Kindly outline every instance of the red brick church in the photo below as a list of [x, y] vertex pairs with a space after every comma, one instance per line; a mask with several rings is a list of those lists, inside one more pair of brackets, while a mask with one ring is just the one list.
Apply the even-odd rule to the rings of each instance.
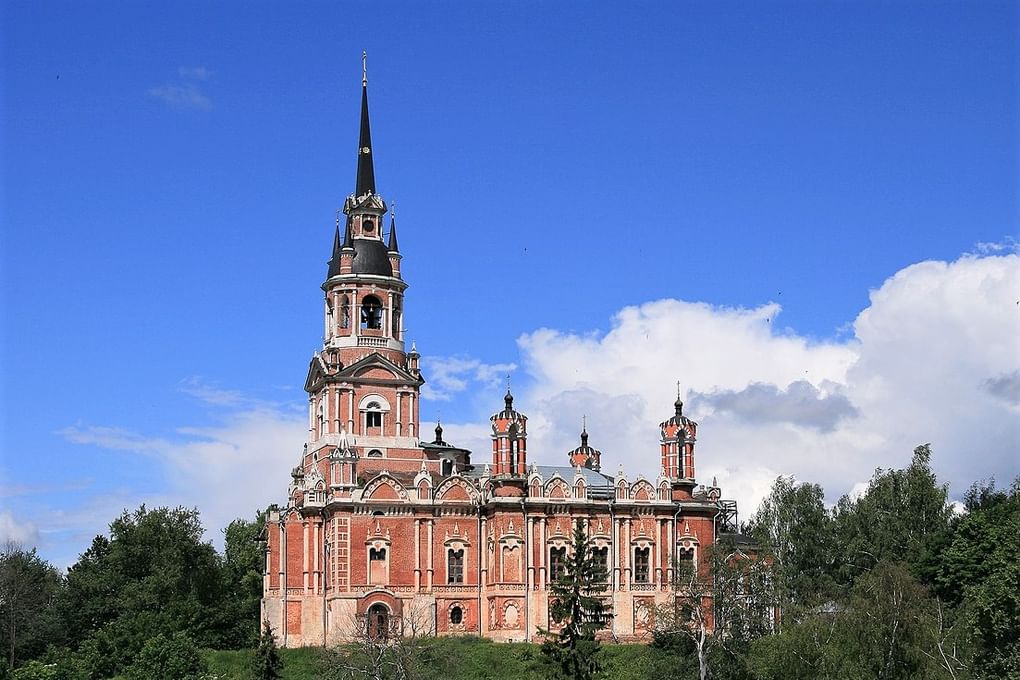
[[471, 452], [444, 441], [441, 426], [424, 435], [419, 416], [420, 389], [425, 381], [414, 345], [408, 352], [403, 340], [404, 282], [394, 218], [384, 230], [388, 206], [376, 189], [366, 77], [363, 81], [356, 189], [344, 202], [345, 225], [337, 224], [324, 290], [325, 340], [312, 358], [305, 384], [309, 399], [308, 439], [299, 464], [292, 470], [286, 505], [269, 514], [262, 611], [284, 646], [320, 645], [348, 639], [359, 631], [482, 635], [500, 641], [534, 639], [537, 627], [550, 628], [549, 585], [563, 568], [574, 520], [583, 517], [608, 572], [613, 614], [612, 635], [617, 640], [638, 640], [645, 635], [652, 607], [668, 600], [674, 560], [695, 562], [720, 531], [732, 529], [736, 504], [721, 500], [719, 488], [699, 486], [694, 478], [697, 424], [686, 417], [679, 398], [658, 426], [661, 436], [661, 470], [657, 479], [604, 475], [602, 453], [590, 445], [585, 430], [576, 449], [542, 458], [562, 457], [563, 465], [536, 465], [529, 460], [527, 416], [518, 409], [509, 390], [491, 419], [492, 454], [473, 462]]

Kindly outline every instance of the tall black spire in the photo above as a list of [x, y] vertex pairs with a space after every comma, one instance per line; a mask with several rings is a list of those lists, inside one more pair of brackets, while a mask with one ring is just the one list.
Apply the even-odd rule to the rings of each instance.
[[367, 53], [363, 51], [363, 90], [362, 95], [359, 145], [357, 171], [357, 178], [355, 196], [359, 197], [368, 194], [376, 194], [369, 117], [367, 86]]
[[395, 215], [391, 212], [391, 220], [387, 250], [390, 252], [399, 252], [397, 240], [397, 236], [395, 222]]

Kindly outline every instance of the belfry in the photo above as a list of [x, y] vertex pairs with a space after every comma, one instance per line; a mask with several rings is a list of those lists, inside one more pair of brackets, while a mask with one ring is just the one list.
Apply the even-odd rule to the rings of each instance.
[[369, 115], [367, 72], [363, 71], [355, 189], [338, 212], [323, 290], [324, 341], [310, 362], [304, 388], [308, 395], [308, 435], [283, 503], [270, 513], [266, 530], [266, 558], [262, 612], [285, 647], [328, 644], [363, 635], [399, 635], [405, 632], [479, 635], [502, 641], [534, 639], [537, 628], [556, 629], [549, 613], [549, 584], [559, 576], [569, 549], [573, 521], [582, 519], [608, 574], [606, 595], [614, 613], [609, 634], [621, 641], [647, 637], [651, 608], [668, 600], [675, 564], [693, 561], [724, 531], [735, 531], [735, 503], [722, 500], [719, 488], [696, 483], [694, 457], [698, 425], [684, 415], [678, 398], [674, 414], [659, 425], [662, 466], [657, 479], [604, 474], [601, 467], [608, 461], [626, 459], [627, 451], [603, 453], [589, 444], [588, 422], [582, 427], [579, 446], [562, 454], [563, 465], [538, 465], [535, 460], [552, 458], [549, 452], [528, 450], [527, 421], [508, 387], [502, 408], [491, 416], [491, 460], [473, 464], [470, 451], [446, 442], [438, 424], [433, 442], [423, 440], [419, 416], [420, 387], [424, 384], [417, 348], [406, 349], [403, 332], [406, 284], [402, 277], [395, 218], [377, 189]]

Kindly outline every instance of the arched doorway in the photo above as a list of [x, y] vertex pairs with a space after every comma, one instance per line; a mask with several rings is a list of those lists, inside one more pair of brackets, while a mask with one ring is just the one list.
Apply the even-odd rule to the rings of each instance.
[[367, 611], [367, 631], [371, 640], [387, 640], [389, 632], [389, 624], [390, 614], [388, 609], [383, 603], [375, 603]]

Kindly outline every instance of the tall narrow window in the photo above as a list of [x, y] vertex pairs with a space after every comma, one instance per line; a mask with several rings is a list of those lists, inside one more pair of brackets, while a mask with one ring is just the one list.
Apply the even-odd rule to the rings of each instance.
[[449, 584], [459, 584], [464, 582], [464, 549], [454, 550], [448, 550], [448, 567], [447, 571]]
[[350, 302], [347, 295], [343, 295], [341, 299], [339, 324], [341, 328], [349, 328], [350, 324]]
[[372, 295], [366, 295], [362, 302], [361, 309], [361, 329], [380, 329], [382, 324], [382, 305], [378, 297]]
[[549, 576], [550, 582], [558, 581], [565, 572], [566, 552], [566, 547], [556, 548], [555, 547], [550, 549]]
[[456, 605], [450, 609], [450, 623], [454, 625], [461, 625], [463, 622], [463, 609], [459, 606]]
[[369, 552], [370, 580], [372, 584], [381, 585], [386, 585], [386, 548], [381, 548], [377, 549], [371, 548]]
[[394, 339], [400, 339], [401, 309], [399, 305], [395, 305], [393, 311], [393, 317], [391, 334]]
[[370, 401], [365, 408], [365, 418], [366, 434], [372, 435], [377, 434], [381, 434], [382, 422], [383, 416], [379, 402], [375, 401]]
[[510, 470], [511, 474], [515, 474], [517, 470], [518, 460], [518, 440], [514, 438], [509, 439], [510, 453]]
[[649, 560], [650, 548], [636, 548], [634, 555], [634, 583], [649, 583]]
[[686, 549], [682, 548], [678, 550], [678, 570], [677, 579], [682, 582], [691, 579], [694, 573], [694, 559], [695, 555], [694, 548]]
[[592, 553], [595, 564], [597, 568], [603, 574], [602, 578], [608, 581], [608, 547], [603, 547], [601, 548], [593, 548]]

